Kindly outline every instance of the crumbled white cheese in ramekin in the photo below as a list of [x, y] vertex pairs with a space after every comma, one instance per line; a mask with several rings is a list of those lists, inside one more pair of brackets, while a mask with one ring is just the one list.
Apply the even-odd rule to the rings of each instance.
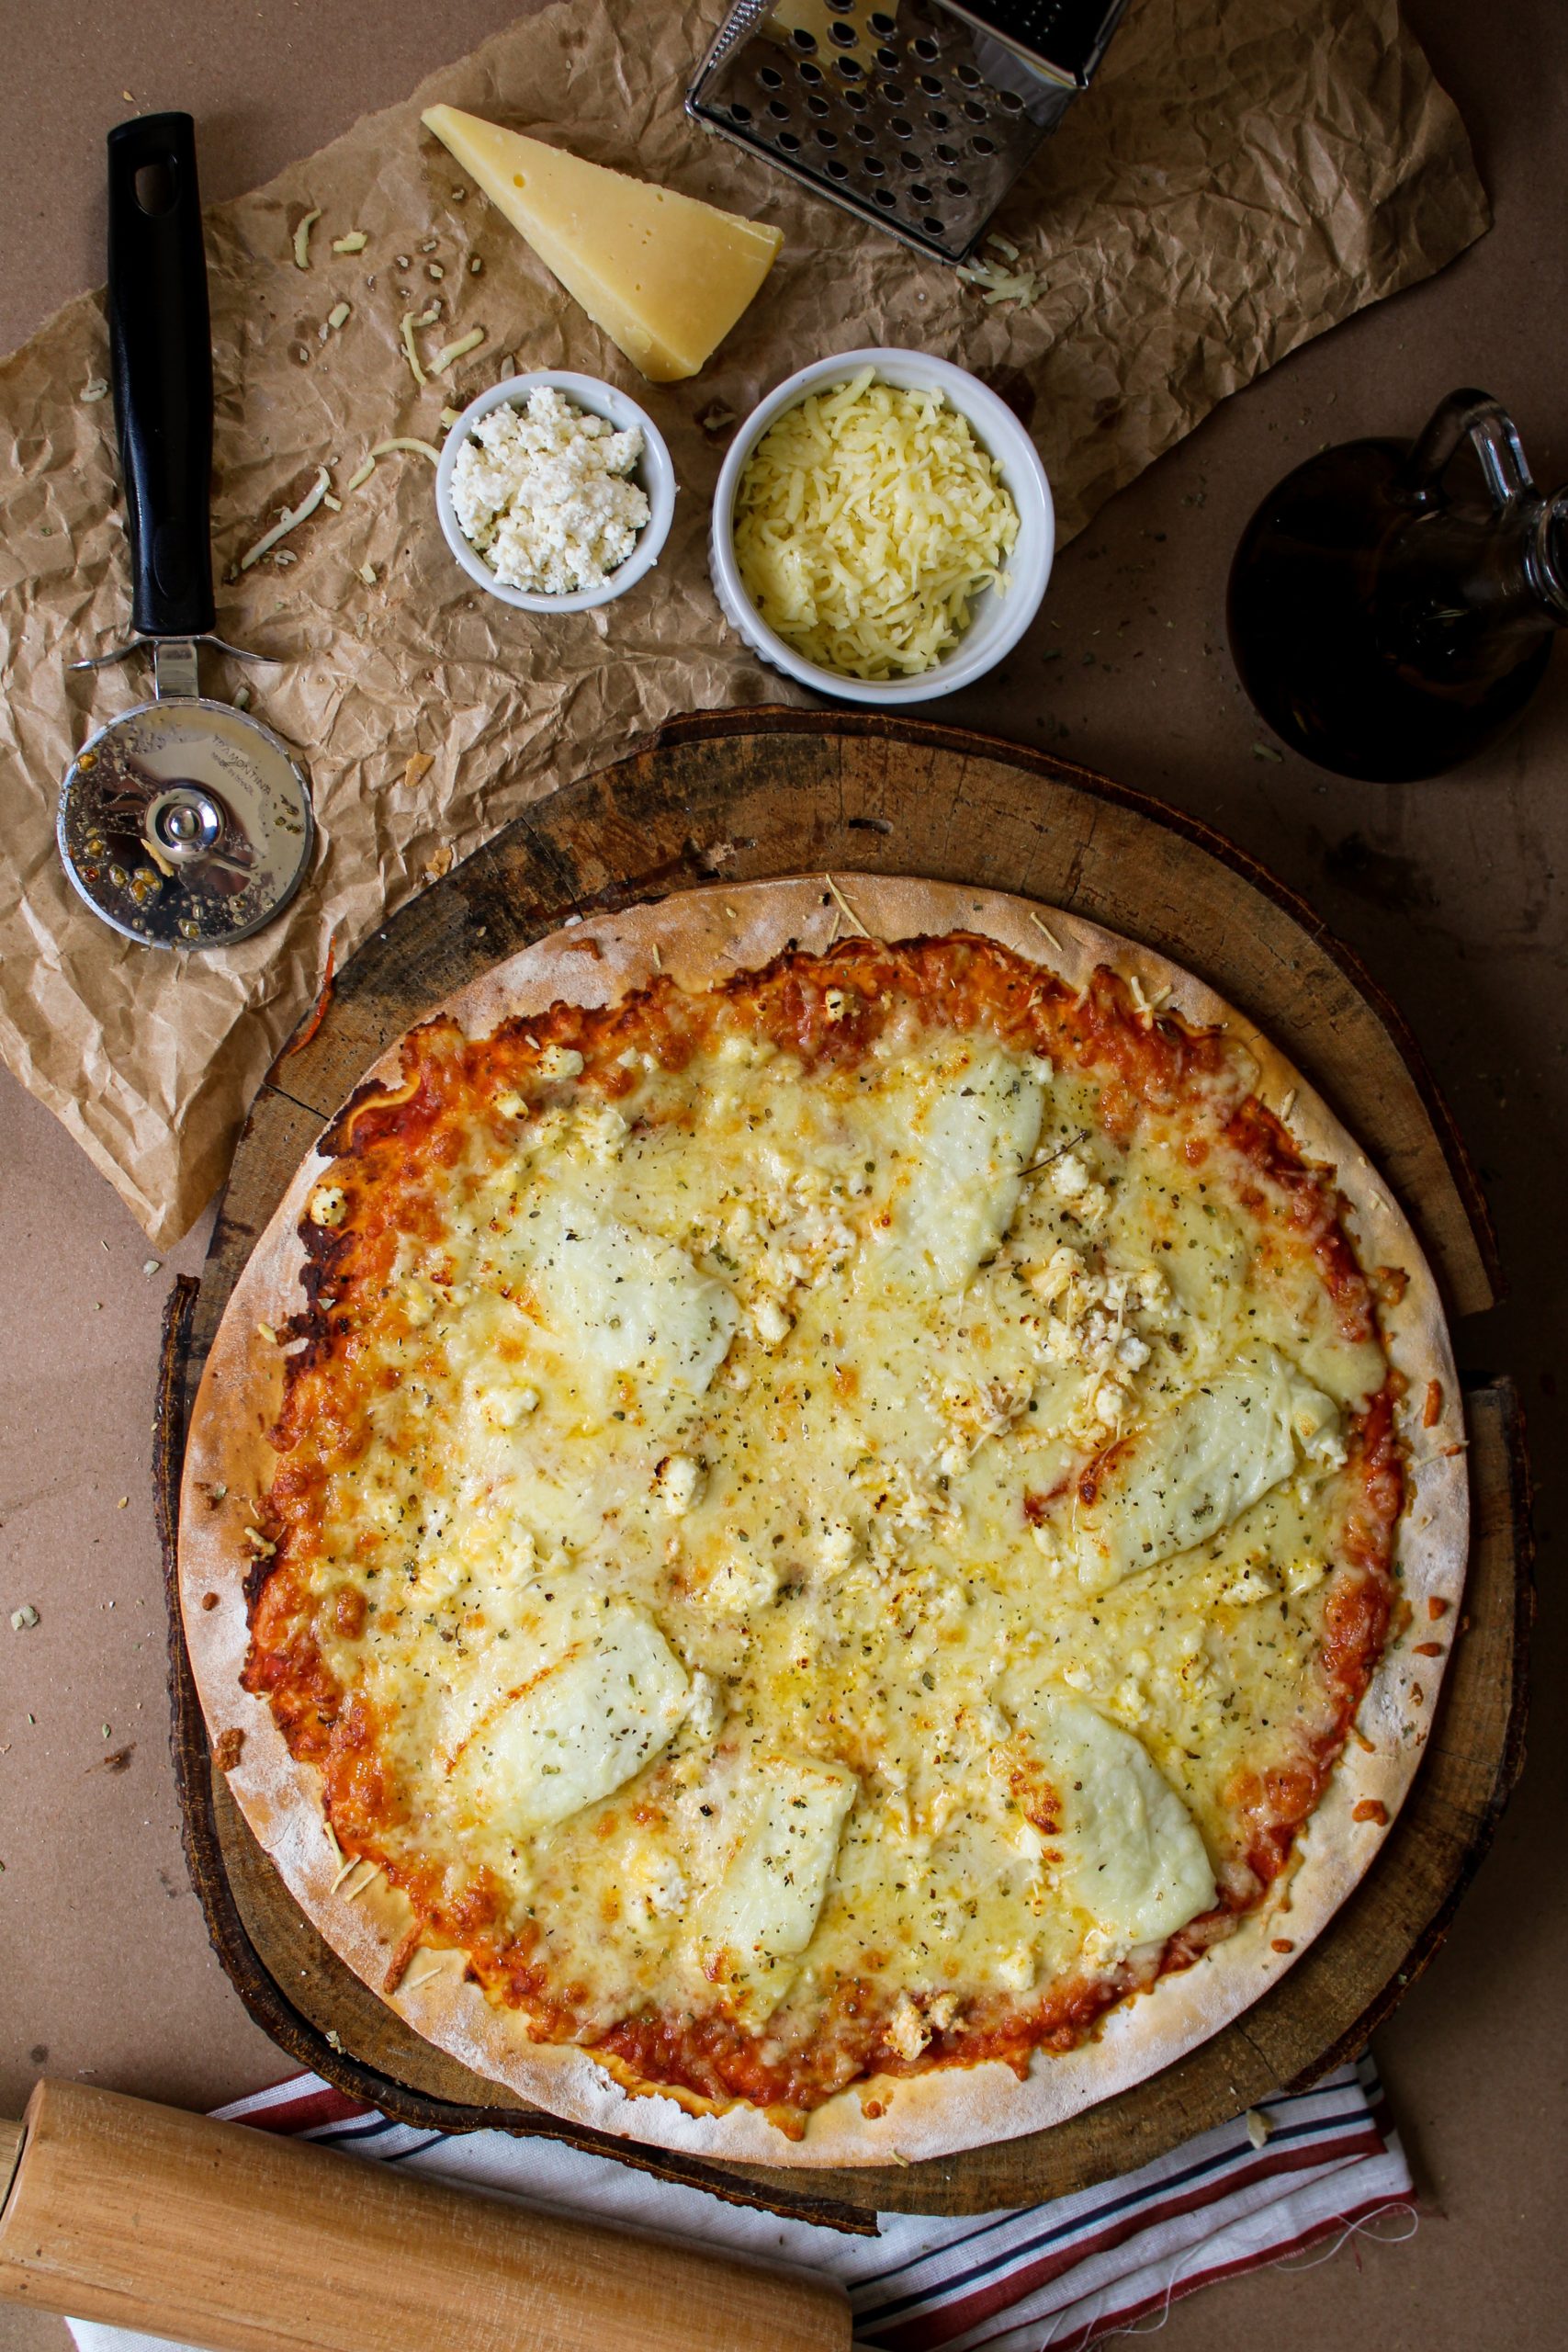
[[628, 476], [644, 451], [640, 428], [618, 431], [598, 415], [583, 412], [554, 387], [532, 390], [524, 406], [502, 404], [479, 419], [457, 455], [452, 480], [453, 506], [460, 529], [502, 582], [535, 594], [567, 594], [599, 586], [629, 555], [650, 514], [648, 497]]

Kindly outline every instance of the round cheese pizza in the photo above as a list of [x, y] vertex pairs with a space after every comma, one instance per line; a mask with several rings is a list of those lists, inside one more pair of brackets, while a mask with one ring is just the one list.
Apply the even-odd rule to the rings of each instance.
[[1248, 2005], [1317, 1931], [1371, 1859], [1425, 1742], [1463, 1568], [1465, 1489], [1455, 1378], [1432, 1283], [1411, 1234], [1359, 1152], [1272, 1049], [1185, 975], [1067, 915], [988, 894], [861, 876], [715, 889], [578, 926], [490, 975], [386, 1056], [310, 1156], [234, 1295], [198, 1398], [187, 1454], [182, 1578], [191, 1657], [236, 1796], [327, 1939], [426, 2036], [545, 2107], [636, 2136], [775, 2162], [888, 2162], [1033, 2128], [1145, 2075]]

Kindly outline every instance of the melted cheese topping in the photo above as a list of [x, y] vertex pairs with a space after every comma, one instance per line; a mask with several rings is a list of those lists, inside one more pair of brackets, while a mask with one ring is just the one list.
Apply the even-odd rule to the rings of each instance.
[[[295, 1454], [311, 1457], [310, 1534], [288, 1555], [314, 1656], [371, 1720], [390, 1789], [373, 1826], [390, 1870], [481, 1889], [507, 1989], [545, 2030], [601, 2041], [623, 2021], [671, 2017], [750, 2037], [773, 2057], [830, 2041], [853, 1986], [877, 2063], [913, 2064], [964, 2030], [1050, 2009], [1075, 1984], [1146, 1981], [1172, 1936], [1252, 1885], [1238, 1793], [1343, 1730], [1317, 1667], [1325, 1602], [1355, 1496], [1346, 1434], [1387, 1373], [1377, 1339], [1349, 1326], [1256, 1164], [1221, 1139], [1238, 1091], [1233, 1071], [1114, 1134], [1100, 1114], [1100, 1082], [977, 1030], [955, 1034], [895, 1012], [863, 1052], [812, 1067], [737, 1020], [672, 1067], [628, 1048], [612, 1102], [573, 1053], [552, 1055], [532, 1085], [501, 1084], [381, 1240], [380, 1273], [346, 1307], [359, 1419], [318, 1437], [302, 1395]], [[355, 1179], [346, 1159], [329, 1187], [333, 1219]]]

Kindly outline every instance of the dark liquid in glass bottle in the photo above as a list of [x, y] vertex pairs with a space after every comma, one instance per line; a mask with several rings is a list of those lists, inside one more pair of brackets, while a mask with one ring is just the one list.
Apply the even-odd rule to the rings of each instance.
[[[1547, 501], [1534, 489], [1513, 424], [1484, 393], [1450, 394], [1415, 445], [1377, 438], [1323, 451], [1278, 485], [1247, 525], [1232, 567], [1226, 614], [1233, 653], [1249, 699], [1280, 737], [1317, 764], [1357, 778], [1396, 781], [1430, 777], [1456, 765], [1496, 738], [1520, 713], [1545, 673], [1557, 628], [1568, 620], [1568, 490]], [[1467, 437], [1480, 459], [1488, 503], [1456, 501], [1444, 480], [1450, 461]]]

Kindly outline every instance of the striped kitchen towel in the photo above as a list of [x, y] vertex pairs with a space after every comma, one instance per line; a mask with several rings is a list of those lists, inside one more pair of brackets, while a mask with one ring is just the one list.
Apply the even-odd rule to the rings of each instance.
[[[1376, 2222], [1380, 2234], [1408, 2235], [1416, 2228], [1411, 2177], [1372, 2064], [1365, 2058], [1303, 2092], [1279, 2095], [1122, 2178], [1049, 2203], [958, 2220], [882, 2214], [876, 2237], [862, 2238], [735, 2206], [552, 2141], [485, 2133], [449, 2139], [395, 2123], [311, 2075], [299, 2075], [218, 2110], [222, 2118], [316, 2142], [551, 2208], [831, 2272], [847, 2286], [856, 2317], [856, 2345], [879, 2352], [1078, 2352], [1168, 2309], [1173, 2300], [1216, 2280], [1295, 2256]], [[72, 2322], [81, 2352], [144, 2352], [151, 2339], [91, 2324]]]

